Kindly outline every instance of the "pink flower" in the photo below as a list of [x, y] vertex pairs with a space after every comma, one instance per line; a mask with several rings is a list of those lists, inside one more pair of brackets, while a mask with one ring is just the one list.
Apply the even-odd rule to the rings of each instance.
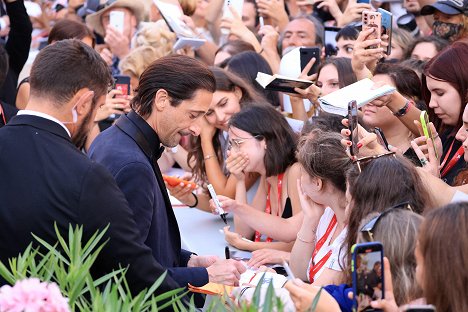
[[58, 286], [54, 283], [41, 282], [38, 278], [30, 278], [19, 281], [17, 281], [13, 287], [6, 285], [0, 288], [0, 311], [5, 312], [69, 312], [68, 299], [63, 297]]

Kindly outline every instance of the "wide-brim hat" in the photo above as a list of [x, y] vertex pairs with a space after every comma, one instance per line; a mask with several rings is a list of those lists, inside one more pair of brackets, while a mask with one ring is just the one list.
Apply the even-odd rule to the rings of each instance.
[[101, 21], [101, 17], [103, 13], [108, 11], [114, 8], [126, 8], [132, 11], [137, 20], [137, 24], [144, 20], [145, 12], [145, 7], [144, 3], [140, 0], [109, 0], [103, 4], [103, 8], [96, 12], [87, 16], [86, 21], [87, 25], [91, 27], [98, 35], [105, 36], [105, 29], [104, 29]]
[[468, 0], [441, 0], [429, 5], [425, 5], [421, 10], [421, 15], [430, 15], [434, 14], [436, 10], [448, 15], [454, 15], [463, 14], [468, 15]]

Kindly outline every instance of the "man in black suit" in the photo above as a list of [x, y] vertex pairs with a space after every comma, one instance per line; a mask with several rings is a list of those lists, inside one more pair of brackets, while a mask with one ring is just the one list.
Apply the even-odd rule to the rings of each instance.
[[[31, 70], [30, 80], [31, 88], [30, 99], [25, 110], [19, 112], [7, 125], [0, 129], [0, 221], [0, 261], [6, 264], [9, 258], [18, 256], [33, 240], [31, 232], [52, 244], [57, 241], [54, 229], [54, 221], [62, 233], [67, 233], [69, 224], [83, 225], [85, 241], [89, 239], [92, 234], [110, 224], [105, 236], [108, 241], [92, 268], [92, 274], [99, 276], [123, 266], [129, 266], [126, 276], [133, 293], [151, 285], [165, 270], [153, 257], [150, 249], [139, 241], [139, 234], [130, 208], [111, 175], [101, 166], [89, 160], [76, 146], [81, 147], [95, 116], [97, 107], [103, 104], [111, 78], [106, 64], [94, 50], [77, 40], [64, 40], [43, 49], [36, 58]], [[180, 287], [168, 275], [158, 290], [159, 293]]]
[[[242, 263], [232, 260], [222, 260], [212, 256], [199, 256], [182, 249], [179, 229], [157, 161], [164, 148], [160, 146], [175, 147], [184, 135], [198, 135], [201, 127], [200, 123], [209, 107], [215, 87], [215, 79], [208, 67], [195, 59], [185, 56], [176, 55], [161, 58], [151, 64], [141, 75], [137, 92], [132, 101], [133, 111], [117, 120], [116, 124], [100, 134], [91, 145], [90, 157], [105, 166], [113, 175], [132, 209], [140, 232], [139, 241], [150, 247], [156, 260], [167, 269], [171, 275], [182, 287], [189, 283], [196, 286], [202, 286], [210, 281], [230, 285], [238, 285], [240, 274], [246, 270]], [[196, 205], [196, 194], [190, 204]]]

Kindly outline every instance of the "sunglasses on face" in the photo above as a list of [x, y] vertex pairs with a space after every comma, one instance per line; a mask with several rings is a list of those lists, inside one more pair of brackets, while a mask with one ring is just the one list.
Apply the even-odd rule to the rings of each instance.
[[361, 228], [360, 232], [363, 233], [368, 233], [369, 237], [373, 240], [373, 233], [376, 226], [381, 219], [396, 209], [400, 209], [407, 210], [413, 212], [413, 210], [409, 202], [404, 202], [387, 209], [381, 213], [377, 216], [373, 218]]
[[380, 154], [378, 155], [368, 156], [360, 158], [358, 158], [355, 162], [357, 165], [360, 173], [364, 170], [367, 165], [373, 160], [383, 157], [392, 156], [396, 158], [395, 153], [396, 152], [389, 152], [387, 153]]

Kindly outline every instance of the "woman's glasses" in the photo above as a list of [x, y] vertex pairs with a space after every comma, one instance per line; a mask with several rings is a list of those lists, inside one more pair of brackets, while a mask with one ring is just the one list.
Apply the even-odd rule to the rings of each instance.
[[404, 202], [387, 209], [381, 213], [377, 216], [373, 218], [361, 228], [360, 232], [368, 233], [368, 234], [373, 241], [373, 232], [375, 228], [378, 223], [384, 216], [393, 211], [396, 209], [405, 209], [410, 211], [413, 212], [413, 210], [409, 202]]
[[247, 140], [252, 139], [257, 139], [263, 137], [260, 135], [254, 135], [254, 136], [247, 138], [241, 138], [231, 139], [229, 140], [228, 149], [230, 150], [233, 146], [237, 148], [238, 149], [240, 149], [241, 145]]
[[391, 156], [396, 157], [395, 154], [395, 152], [389, 152], [387, 153], [380, 154], [378, 155], [368, 156], [360, 158], [358, 158], [355, 162], [357, 165], [360, 173], [364, 169], [366, 165], [370, 163], [371, 161], [382, 157]]

